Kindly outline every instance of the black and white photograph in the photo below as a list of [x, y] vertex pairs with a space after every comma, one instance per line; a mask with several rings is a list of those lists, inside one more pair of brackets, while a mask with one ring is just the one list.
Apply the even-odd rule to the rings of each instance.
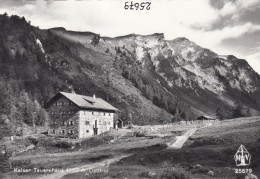
[[0, 0], [0, 179], [227, 179], [260, 179], [260, 0]]

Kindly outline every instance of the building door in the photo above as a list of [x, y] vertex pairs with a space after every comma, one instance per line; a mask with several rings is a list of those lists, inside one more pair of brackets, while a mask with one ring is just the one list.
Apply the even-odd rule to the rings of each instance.
[[93, 129], [94, 129], [94, 135], [97, 135], [98, 134], [97, 121], [96, 119], [95, 121], [95, 125]]

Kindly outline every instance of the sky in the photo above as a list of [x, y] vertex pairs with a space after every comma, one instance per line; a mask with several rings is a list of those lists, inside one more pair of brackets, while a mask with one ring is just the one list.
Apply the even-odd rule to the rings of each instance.
[[0, 0], [0, 14], [7, 12], [8, 15], [16, 15], [23, 16], [35, 26], [39, 26], [42, 29], [57, 27], [63, 27], [68, 30], [79, 31], [90, 31], [105, 36], [113, 37], [135, 33], [145, 35], [156, 33], [164, 33], [166, 39], [171, 40], [180, 37], [185, 37], [203, 47], [208, 48], [221, 55], [235, 55], [236, 57], [246, 59], [251, 66], [260, 74], [260, 0], [132, 0], [134, 3], [151, 2], [150, 10], [126, 10], [124, 7], [126, 2], [132, 2], [125, 0], [50, 0]]

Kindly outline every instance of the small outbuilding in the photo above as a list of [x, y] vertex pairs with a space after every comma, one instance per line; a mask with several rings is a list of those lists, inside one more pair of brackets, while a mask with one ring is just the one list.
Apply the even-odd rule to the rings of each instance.
[[210, 116], [207, 116], [203, 115], [205, 116], [200, 116], [196, 119], [199, 120], [214, 120], [214, 118]]
[[123, 121], [121, 119], [117, 118], [114, 123], [114, 127], [115, 129], [122, 128], [123, 128]]

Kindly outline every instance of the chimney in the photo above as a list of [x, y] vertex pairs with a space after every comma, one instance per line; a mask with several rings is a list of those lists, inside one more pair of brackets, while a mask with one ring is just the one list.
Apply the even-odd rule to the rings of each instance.
[[74, 89], [72, 85], [69, 85], [69, 91], [74, 94], [76, 94]]
[[96, 98], [95, 93], [93, 96], [94, 101]]

